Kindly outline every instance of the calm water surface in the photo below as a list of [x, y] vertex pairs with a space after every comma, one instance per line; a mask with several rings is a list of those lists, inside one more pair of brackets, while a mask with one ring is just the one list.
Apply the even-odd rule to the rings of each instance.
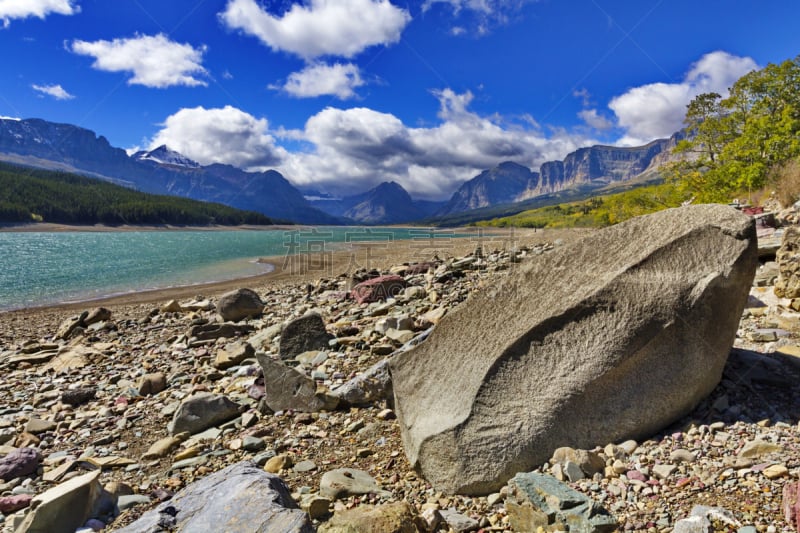
[[255, 262], [259, 257], [276, 256], [307, 252], [312, 259], [315, 252], [347, 247], [350, 242], [372, 241], [382, 243], [411, 238], [424, 241], [430, 230], [389, 228], [306, 228], [302, 230], [174, 231], [81, 232], [0, 232], [0, 311], [72, 301], [80, 301], [150, 289], [180, 286], [233, 279], [265, 273], [283, 264], [272, 265]]

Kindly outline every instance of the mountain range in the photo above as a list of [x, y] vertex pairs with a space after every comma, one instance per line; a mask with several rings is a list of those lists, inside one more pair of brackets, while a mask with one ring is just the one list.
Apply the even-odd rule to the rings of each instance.
[[277, 171], [247, 172], [232, 166], [220, 164], [202, 165], [165, 146], [128, 155], [124, 150], [111, 146], [107, 139], [89, 130], [68, 124], [58, 124], [39, 119], [0, 119], [0, 160], [35, 167], [70, 171], [106, 180], [146, 192], [174, 195], [226, 204], [237, 208], [261, 212], [272, 218], [308, 224], [396, 224], [447, 216], [493, 206], [517, 203], [574, 189], [590, 193], [616, 183], [634, 182], [657, 173], [658, 167], [672, 160], [671, 149], [682, 137], [681, 133], [638, 147], [591, 146], [568, 154], [563, 161], [546, 162], [536, 171], [510, 161], [484, 171], [461, 185], [446, 203], [415, 200], [396, 182], [385, 182], [368, 191], [343, 198], [333, 198], [317, 191], [306, 191], [305, 195]]

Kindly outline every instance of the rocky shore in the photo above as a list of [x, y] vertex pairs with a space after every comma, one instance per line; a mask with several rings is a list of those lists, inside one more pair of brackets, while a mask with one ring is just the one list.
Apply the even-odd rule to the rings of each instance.
[[[76, 317], [73, 309], [0, 314], [0, 511], [3, 532], [37, 530], [35, 524], [58, 524], [51, 531], [122, 529], [144, 516], [149, 531], [169, 531], [187, 513], [213, 512], [210, 498], [221, 496], [202, 483], [222, 484], [247, 479], [267, 500], [237, 500], [242, 531], [251, 531], [267, 505], [287, 531], [519, 531], [531, 514], [531, 493], [546, 494], [550, 512], [541, 529], [555, 531], [569, 522], [571, 510], [584, 506], [601, 518], [588, 531], [794, 531], [791, 494], [800, 473], [800, 363], [800, 314], [793, 309], [793, 299], [774, 296], [777, 264], [760, 266], [721, 382], [688, 416], [644, 440], [608, 443], [590, 450], [558, 449], [550, 460], [486, 496], [457, 496], [436, 490], [409, 465], [382, 362], [423, 340], [442, 318], [476, 294], [489, 290], [520, 265], [540, 259], [564, 246], [564, 234], [519, 233], [514, 244], [461, 242], [443, 254], [422, 256], [408, 247], [373, 263], [376, 271], [349, 271], [339, 258], [332, 276], [307, 271], [252, 286], [253, 291], [147, 303], [89, 306]], [[259, 376], [270, 363], [292, 370], [285, 378]], [[63, 522], [66, 515], [76, 516], [74, 525]], [[124, 531], [143, 531], [143, 522]]]

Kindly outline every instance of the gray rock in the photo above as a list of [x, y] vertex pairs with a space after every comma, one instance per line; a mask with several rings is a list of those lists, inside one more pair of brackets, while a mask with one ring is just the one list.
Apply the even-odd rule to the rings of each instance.
[[376, 494], [387, 497], [392, 496], [390, 492], [381, 489], [373, 478], [367, 473], [361, 470], [347, 468], [343, 468], [326, 472], [322, 477], [320, 483], [320, 495], [327, 497], [333, 500], [355, 495], [368, 494]]
[[206, 393], [198, 393], [183, 401], [168, 426], [168, 430], [171, 435], [175, 435], [184, 432], [195, 434], [239, 416], [240, 405], [223, 396]]
[[310, 533], [314, 531], [306, 513], [299, 509], [290, 495], [289, 490], [279, 477], [265, 472], [250, 462], [243, 462], [228, 467], [188, 486], [177, 493], [173, 498], [141, 516], [138, 520], [117, 531], [121, 533], [155, 533], [165, 530], [158, 523], [169, 516], [174, 517], [174, 530], [184, 532], [225, 531], [231, 533]]
[[132, 495], [128, 495], [120, 496], [117, 501], [117, 504], [120, 511], [121, 512], [136, 506], [150, 503], [150, 497], [143, 495], [134, 494]]
[[775, 295], [784, 298], [796, 298], [800, 297], [800, 228], [796, 226], [790, 226], [785, 229], [783, 236], [782, 243], [776, 254], [776, 261], [778, 265], [779, 273], [774, 289]]
[[20, 448], [13, 451], [0, 459], [0, 478], [4, 481], [9, 481], [36, 472], [42, 460], [41, 452], [33, 448]]
[[313, 350], [323, 350], [328, 348], [329, 341], [334, 337], [326, 331], [324, 322], [319, 314], [311, 313], [287, 323], [280, 336], [279, 354], [281, 359], [292, 359], [301, 353]]
[[98, 470], [78, 476], [56, 486], [34, 497], [30, 506], [32, 510], [17, 529], [17, 532], [36, 533], [72, 533], [99, 512], [99, 504], [103, 502], [104, 491], [99, 481], [101, 472]]
[[479, 522], [458, 512], [454, 509], [448, 509], [439, 511], [443, 519], [452, 530], [458, 533], [479, 530]]
[[260, 297], [252, 289], [242, 288], [226, 293], [221, 296], [217, 306], [217, 311], [224, 321], [238, 322], [243, 319], [251, 317], [260, 316], [263, 312], [264, 304]]
[[256, 329], [252, 326], [247, 324], [220, 323], [222, 324], [213, 323], [211, 324], [202, 324], [193, 326], [189, 331], [187, 335], [191, 338], [193, 337], [200, 341], [217, 339], [222, 337], [230, 339], [236, 337], [248, 334]]
[[511, 524], [515, 531], [534, 531], [538, 528], [556, 524], [569, 525], [569, 530], [585, 533], [596, 533], [611, 532], [617, 530], [617, 521], [605, 509], [585, 495], [580, 493], [552, 477], [535, 473], [519, 473], [509, 483], [509, 495], [506, 500], [506, 507]]
[[754, 221], [733, 209], [717, 205], [700, 205], [663, 211], [601, 230], [517, 268], [495, 286], [481, 292], [443, 318], [426, 342], [390, 362], [396, 409], [408, 460], [439, 491], [484, 495], [497, 489], [512, 476], [546, 461], [557, 446], [584, 448], [652, 434], [692, 410], [719, 383], [757, 265]]
[[55, 338], [65, 340], [69, 339], [77, 329], [86, 327], [84, 320], [89, 315], [89, 311], [84, 311], [79, 315], [73, 316], [63, 321], [60, 325], [55, 335]]
[[274, 412], [291, 409], [296, 411], [311, 412], [334, 409], [338, 403], [338, 399], [322, 391], [317, 392], [317, 385], [315, 381], [279, 361], [273, 360], [268, 356], [257, 353], [256, 357], [264, 373], [265, 394], [262, 400], [266, 406]]
[[334, 390], [330, 393], [346, 405], [357, 406], [371, 404], [392, 397], [391, 379], [389, 371], [389, 357], [380, 361], [361, 374]]

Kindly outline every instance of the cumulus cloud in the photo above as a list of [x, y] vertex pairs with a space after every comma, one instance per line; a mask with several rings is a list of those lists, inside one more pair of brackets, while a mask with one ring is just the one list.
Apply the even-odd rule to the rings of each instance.
[[316, 97], [326, 95], [335, 96], [342, 100], [350, 99], [357, 96], [355, 89], [365, 84], [358, 66], [352, 63], [342, 64], [338, 63], [331, 65], [319, 63], [306, 66], [303, 70], [291, 74], [283, 85], [277, 86], [270, 86], [270, 88], [282, 90], [294, 97], [303, 98]]
[[152, 36], [138, 36], [131, 38], [119, 38], [111, 41], [101, 40], [90, 42], [79, 40], [73, 41], [68, 47], [73, 53], [94, 57], [95, 61], [92, 66], [98, 70], [110, 72], [128, 72], [133, 75], [128, 81], [129, 86], [136, 84], [154, 88], [163, 88], [180, 85], [187, 86], [207, 86], [206, 82], [197, 78], [207, 74], [202, 62], [206, 48], [203, 46], [196, 48], [188, 44], [183, 44], [171, 41], [164, 33]]
[[619, 144], [635, 145], [643, 144], [657, 138], [666, 137], [682, 128], [687, 105], [697, 95], [708, 92], [716, 92], [724, 96], [728, 95], [728, 90], [738, 78], [759, 67], [752, 58], [735, 56], [724, 51], [717, 51], [704, 55], [700, 60], [693, 64], [681, 83], [654, 83], [633, 88], [611, 100], [609, 107], [616, 115], [618, 125], [626, 131]]
[[58, 100], [69, 100], [74, 98], [74, 95], [69, 93], [60, 85], [39, 85], [33, 84], [32, 88], [43, 95], [47, 95], [52, 97]]
[[225, 26], [256, 37], [263, 43], [275, 51], [285, 51], [309, 60], [323, 56], [334, 56], [353, 57], [370, 46], [391, 44], [399, 41], [402, 31], [411, 18], [408, 12], [393, 5], [387, 0], [311, 0], [305, 4], [295, 4], [279, 17], [267, 11], [254, 0], [229, 0], [220, 18]]
[[613, 127], [613, 122], [607, 118], [599, 114], [599, 112], [595, 109], [584, 109], [577, 114], [589, 127], [599, 130], [606, 130]]
[[312, 143], [313, 151], [290, 154], [280, 168], [287, 177], [300, 184], [314, 184], [335, 193], [348, 194], [374, 186], [382, 181], [395, 180], [417, 196], [440, 199], [449, 196], [460, 183], [501, 162], [511, 160], [538, 170], [538, 166], [544, 161], [562, 158], [569, 152], [594, 142], [586, 137], [559, 132], [546, 137], [536, 126], [508, 123], [497, 117], [482, 117], [468, 108], [473, 97], [470, 92], [459, 93], [446, 89], [433, 93], [440, 101], [439, 124], [432, 127], [409, 127], [394, 115], [365, 108], [340, 109], [329, 107], [308, 119], [303, 131], [294, 134]]
[[43, 19], [48, 15], [52, 13], [64, 15], [72, 15], [78, 13], [80, 10], [76, 0], [0, 0], [0, 19], [2, 19], [4, 27], [8, 27], [11, 19], [24, 19], [30, 17], [36, 17]]
[[223, 163], [246, 169], [257, 169], [278, 165], [287, 155], [283, 148], [276, 146], [274, 137], [269, 133], [269, 125], [266, 119], [259, 119], [245, 112], [231, 106], [207, 109], [201, 106], [194, 108], [183, 108], [166, 119], [161, 129], [150, 142], [150, 149], [165, 145], [202, 164]]
[[[349, 195], [363, 191], [384, 181], [397, 181], [416, 197], [432, 199], [445, 199], [462, 183], [486, 169], [509, 159], [537, 171], [542, 162], [561, 158], [580, 147], [597, 143], [584, 134], [557, 130], [546, 133], [535, 123], [523, 118], [515, 122], [497, 116], [485, 117], [469, 109], [474, 95], [445, 89], [432, 93], [439, 101], [439, 123], [426, 127], [410, 127], [395, 115], [364, 107], [341, 109], [330, 106], [310, 117], [301, 130], [270, 129], [267, 121], [230, 106], [220, 109], [183, 109], [166, 119], [162, 129], [150, 142], [150, 149], [164, 144], [203, 164], [215, 162], [226, 163], [250, 170], [277, 169], [296, 185], [313, 185], [334, 194]], [[290, 152], [279, 145], [283, 140], [304, 148]]]

